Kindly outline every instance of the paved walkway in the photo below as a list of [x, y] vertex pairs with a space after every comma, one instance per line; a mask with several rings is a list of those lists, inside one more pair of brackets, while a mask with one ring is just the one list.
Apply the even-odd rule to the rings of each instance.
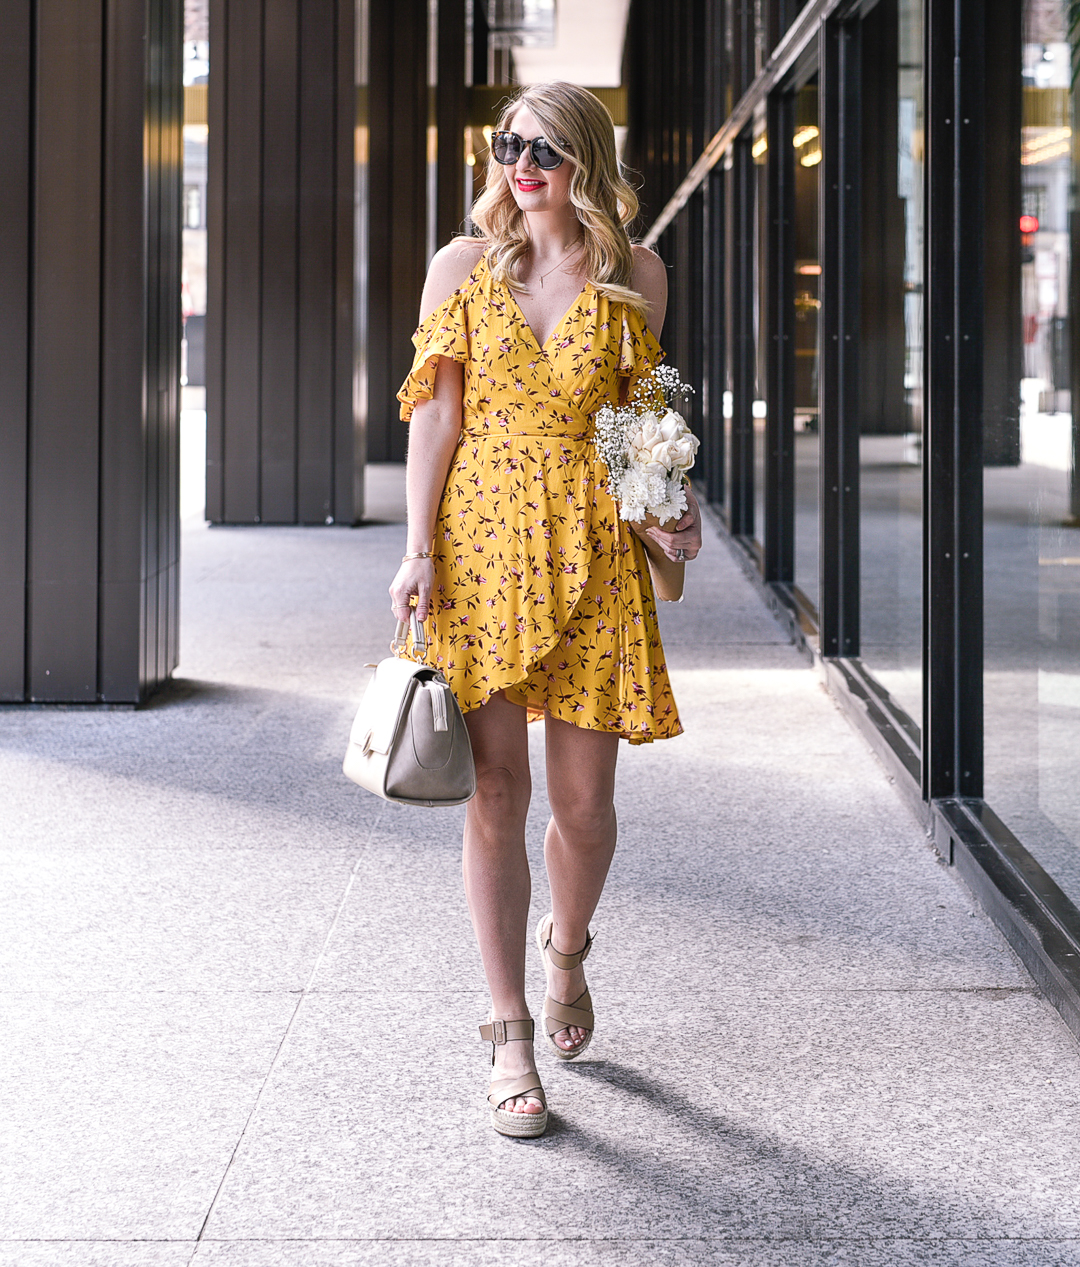
[[[175, 687], [145, 711], [7, 711], [0, 714], [3, 1041], [0, 1045], [0, 1265], [61, 1267], [345, 1267], [526, 1267], [1080, 1264], [1080, 1066], [1076, 1044], [955, 877], [939, 864], [882, 771], [773, 622], [719, 541], [694, 565], [688, 602], [662, 612], [686, 736], [621, 754], [619, 796], [622, 837], [588, 969], [600, 1026], [587, 1060], [572, 1066], [541, 1058], [555, 1122], [544, 1140], [520, 1144], [497, 1137], [485, 1123], [485, 1054], [474, 1033], [485, 1004], [458, 877], [461, 814], [386, 806], [342, 780], [339, 760], [367, 661], [379, 655], [390, 631], [384, 593], [404, 536], [399, 522], [353, 530], [210, 529], [189, 521], [185, 544], [183, 662]], [[538, 862], [544, 818], [540, 764], [529, 841]], [[399, 519], [395, 472], [381, 472], [384, 518]], [[538, 1008], [543, 976], [534, 955], [529, 986]], [[533, 916], [547, 908], [541, 876]]]

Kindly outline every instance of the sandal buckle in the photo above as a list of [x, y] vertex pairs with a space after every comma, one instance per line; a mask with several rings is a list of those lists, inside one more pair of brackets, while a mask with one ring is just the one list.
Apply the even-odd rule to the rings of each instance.
[[494, 1020], [491, 1022], [492, 1032], [492, 1042], [496, 1045], [504, 1045], [507, 1041], [506, 1020]]

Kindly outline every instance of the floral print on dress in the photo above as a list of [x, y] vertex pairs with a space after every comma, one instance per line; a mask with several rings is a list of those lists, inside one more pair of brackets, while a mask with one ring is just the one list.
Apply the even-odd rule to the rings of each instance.
[[416, 403], [431, 398], [440, 355], [464, 364], [462, 428], [438, 511], [433, 549], [435, 580], [426, 661], [442, 671], [466, 713], [498, 691], [527, 708], [531, 720], [547, 713], [583, 728], [610, 732], [637, 744], [682, 733], [657, 625], [655, 602], [644, 546], [619, 515], [592, 439], [591, 415], [663, 358], [660, 346], [638, 312], [598, 294], [588, 282], [543, 346], [538, 344], [509, 287], [493, 279], [483, 256], [466, 283], [428, 316], [415, 333], [416, 358], [399, 394], [402, 420], [409, 421]]

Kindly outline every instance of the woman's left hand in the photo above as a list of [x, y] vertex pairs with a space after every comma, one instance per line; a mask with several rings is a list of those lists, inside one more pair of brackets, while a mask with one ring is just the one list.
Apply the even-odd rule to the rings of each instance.
[[[702, 546], [701, 519], [700, 509], [694, 491], [688, 485], [686, 492], [688, 508], [671, 532], [655, 527], [647, 529], [645, 534], [655, 541], [669, 559], [674, 562], [694, 560]], [[682, 551], [681, 557], [677, 552]]]

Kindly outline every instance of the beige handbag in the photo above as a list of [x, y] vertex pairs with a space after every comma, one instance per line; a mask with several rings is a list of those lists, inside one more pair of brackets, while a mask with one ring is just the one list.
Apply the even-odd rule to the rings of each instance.
[[[437, 669], [392, 654], [377, 665], [354, 720], [343, 765], [345, 775], [367, 790], [389, 801], [430, 807], [459, 805], [471, 799], [477, 787], [470, 741], [461, 710], [448, 683]], [[423, 626], [412, 617], [413, 646], [420, 655], [427, 649]], [[405, 623], [400, 621], [390, 650], [395, 651], [404, 646]]]

